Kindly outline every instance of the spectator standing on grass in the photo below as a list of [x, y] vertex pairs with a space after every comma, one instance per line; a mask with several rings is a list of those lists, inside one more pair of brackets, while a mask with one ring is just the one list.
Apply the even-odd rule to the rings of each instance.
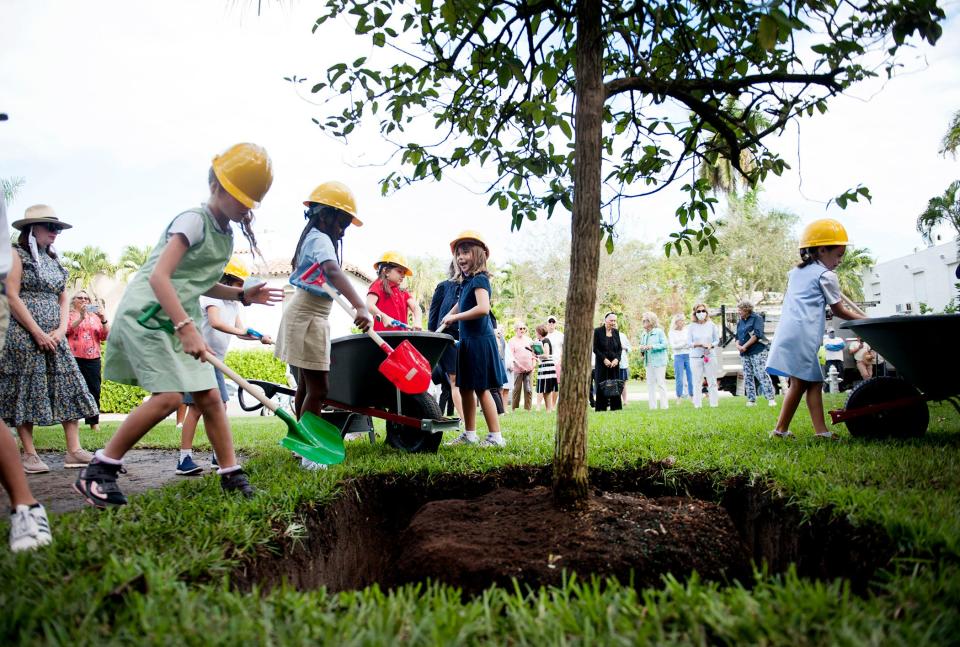
[[828, 305], [835, 315], [843, 319], [862, 319], [862, 315], [847, 309], [842, 302], [838, 277], [834, 271], [840, 263], [849, 243], [846, 231], [842, 224], [833, 219], [822, 219], [811, 222], [800, 236], [800, 263], [789, 272], [782, 313], [767, 364], [768, 373], [789, 377], [790, 381], [776, 425], [770, 435], [782, 438], [793, 437], [788, 428], [804, 394], [817, 438], [831, 439], [835, 436], [825, 425], [821, 384], [823, 379], [817, 355], [825, 325], [825, 309]]
[[862, 380], [870, 380], [873, 376], [873, 368], [877, 358], [876, 354], [869, 345], [858, 336], [849, 342], [849, 351], [856, 363], [856, 366]]
[[45, 473], [50, 469], [38, 456], [33, 440], [33, 425], [47, 426], [58, 424], [63, 425], [66, 441], [65, 468], [83, 468], [94, 456], [80, 446], [78, 419], [96, 415], [99, 410], [88, 389], [66, 340], [69, 317], [65, 287], [69, 272], [60, 263], [53, 246], [60, 232], [72, 226], [59, 220], [51, 206], [35, 205], [27, 209], [24, 218], [11, 224], [20, 232], [15, 245], [11, 268], [4, 282], [11, 315], [0, 365], [0, 415], [7, 423], [15, 426], [23, 447], [22, 467], [26, 473]]
[[746, 406], [754, 406], [756, 399], [756, 389], [755, 380], [759, 380], [762, 393], [771, 407], [776, 406], [775, 393], [771, 379], [766, 370], [768, 353], [767, 349], [769, 342], [764, 332], [764, 323], [762, 317], [755, 312], [752, 302], [743, 299], [737, 306], [739, 315], [736, 332], [736, 344], [743, 365]]
[[658, 408], [658, 396], [660, 409], [668, 410], [668, 398], [666, 386], [666, 374], [668, 339], [659, 325], [658, 316], [652, 312], [644, 312], [642, 316], [641, 323], [645, 332], [641, 335], [639, 350], [643, 352], [648, 390], [648, 405], [651, 410]]
[[106, 340], [109, 334], [108, 322], [104, 312], [103, 303], [93, 304], [89, 295], [85, 290], [80, 290], [72, 297], [70, 316], [66, 334], [69, 346], [90, 393], [99, 409], [96, 415], [85, 417], [85, 423], [94, 431], [99, 431], [99, 412], [101, 389], [101, 346]]
[[[240, 316], [240, 302], [201, 296], [199, 300], [202, 315], [201, 332], [204, 341], [214, 356], [224, 361], [233, 337], [248, 340], [258, 339], [249, 333]], [[197, 425], [201, 416], [201, 409], [195, 404], [191, 393], [184, 393], [184, 403], [189, 406], [181, 432], [181, 446], [175, 474], [188, 476], [200, 474], [203, 470], [192, 458], [193, 443]], [[235, 254], [224, 268], [224, 273], [220, 280], [220, 284], [239, 289], [243, 287], [245, 279], [249, 278], [250, 273], [246, 266]], [[220, 398], [226, 411], [229, 395], [224, 374], [214, 367]], [[268, 336], [262, 336], [258, 340], [265, 345], [273, 344], [272, 339]], [[211, 462], [213, 468], [218, 467], [216, 457], [214, 455]]]
[[[835, 368], [836, 372], [838, 378], [842, 379], [844, 370], [843, 363], [845, 344], [843, 339], [837, 337], [834, 327], [828, 327], [822, 341], [822, 345], [825, 352], [824, 376], [825, 380], [829, 375], [829, 371], [831, 367]], [[825, 385], [824, 390], [827, 390]]]
[[681, 312], [673, 316], [673, 322], [668, 336], [674, 358], [675, 380], [675, 391], [678, 404], [685, 396], [684, 384], [686, 383], [686, 397], [692, 397], [693, 391], [693, 384], [690, 360], [690, 348], [685, 317]]
[[694, 407], [700, 409], [702, 400], [702, 390], [703, 380], [707, 379], [709, 403], [711, 407], [717, 407], [719, 398], [717, 382], [717, 363], [714, 349], [719, 342], [719, 332], [717, 326], [709, 320], [708, 308], [704, 303], [698, 303], [693, 310], [693, 322], [687, 327], [688, 333], [688, 343], [691, 348], [690, 357], [693, 380], [693, 391], [692, 398]]
[[537, 389], [538, 399], [542, 401], [547, 412], [552, 411], [556, 405], [558, 386], [556, 376], [553, 347], [548, 335], [548, 328], [544, 325], [537, 325], [536, 331], [542, 352], [537, 356], [538, 366]]
[[619, 383], [619, 363], [622, 351], [619, 333], [617, 329], [617, 315], [611, 311], [605, 315], [603, 325], [595, 329], [593, 343], [595, 395], [594, 399], [596, 411], [617, 410], [622, 409], [622, 401], [621, 397], [622, 387]]
[[528, 410], [532, 409], [532, 384], [531, 379], [533, 370], [535, 366], [535, 358], [532, 349], [532, 340], [528, 335], [527, 325], [523, 322], [517, 322], [515, 329], [515, 335], [508, 344], [512, 358], [512, 370], [514, 377], [512, 399], [512, 410], [518, 408], [522, 392], [524, 403], [524, 409]]
[[[513, 360], [509, 344], [505, 338], [505, 330], [502, 325], [498, 325], [496, 333], [499, 347], [505, 370], [506, 380], [502, 386], [501, 391], [501, 398], [504, 403], [511, 401], [513, 385], [513, 373], [512, 368]], [[510, 408], [505, 406], [505, 413], [510, 413]]]
[[[48, 518], [44, 508], [33, 495], [30, 489], [21, 463], [19, 450], [15, 441], [5, 423], [0, 419], [0, 481], [7, 493], [11, 503], [9, 541], [11, 551], [16, 552], [35, 549], [49, 544], [52, 540]], [[0, 352], [2, 352], [10, 319], [10, 313], [7, 298], [0, 290]], [[4, 281], [12, 265], [12, 247], [0, 243], [0, 281]], [[0, 232], [9, 232], [4, 195], [0, 191]]]
[[557, 329], [558, 319], [555, 315], [549, 315], [546, 323], [548, 334], [547, 336], [551, 343], [556, 370], [558, 383], [561, 377], [562, 369], [562, 357], [564, 342], [564, 334]]
[[619, 378], [623, 384], [621, 392], [621, 400], [623, 405], [626, 405], [628, 401], [627, 392], [627, 384], [630, 377], [629, 370], [629, 355], [632, 350], [632, 346], [629, 340], [629, 336], [618, 330], [620, 325], [617, 325], [617, 329], [620, 336], [621, 350], [620, 360], [618, 365], [619, 371]]

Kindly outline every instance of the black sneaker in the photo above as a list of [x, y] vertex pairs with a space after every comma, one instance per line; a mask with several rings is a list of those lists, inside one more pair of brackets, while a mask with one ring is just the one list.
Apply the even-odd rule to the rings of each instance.
[[255, 495], [256, 491], [249, 481], [247, 474], [241, 469], [229, 473], [220, 475], [222, 489], [226, 492], [239, 492], [244, 498], [251, 498]]
[[117, 477], [123, 466], [99, 462], [95, 459], [82, 469], [73, 486], [74, 490], [84, 497], [89, 504], [101, 509], [111, 506], [127, 505], [127, 499], [121, 492], [117, 483]]

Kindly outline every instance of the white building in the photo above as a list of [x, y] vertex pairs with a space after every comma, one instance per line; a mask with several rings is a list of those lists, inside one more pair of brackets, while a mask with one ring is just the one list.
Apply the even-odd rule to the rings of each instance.
[[910, 255], [881, 263], [865, 271], [863, 275], [863, 288], [865, 300], [876, 304], [867, 306], [867, 313], [872, 317], [912, 314], [920, 314], [920, 303], [937, 312], [942, 311], [957, 294], [955, 285], [958, 281], [956, 274], [958, 263], [958, 240], [953, 241], [919, 250]]

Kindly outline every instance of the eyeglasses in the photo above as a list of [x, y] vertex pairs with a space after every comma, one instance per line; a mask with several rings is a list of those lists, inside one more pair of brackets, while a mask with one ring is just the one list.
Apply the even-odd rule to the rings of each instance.
[[525, 331], [528, 329], [525, 327], [518, 327], [517, 330], [521, 331]]
[[47, 223], [41, 223], [44, 228], [48, 231], [52, 233], [57, 233], [61, 232], [64, 228], [59, 224], [46, 222]]
[[698, 311], [694, 311], [698, 314], [702, 313], [706, 314], [707, 311], [705, 310], [696, 310]]

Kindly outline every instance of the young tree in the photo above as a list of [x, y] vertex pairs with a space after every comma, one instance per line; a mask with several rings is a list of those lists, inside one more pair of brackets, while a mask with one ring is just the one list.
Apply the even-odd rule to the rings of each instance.
[[931, 245], [936, 244], [935, 230], [941, 226], [952, 227], [960, 242], [960, 179], [951, 183], [944, 192], [942, 196], [931, 198], [926, 209], [917, 219], [917, 229], [925, 241]]
[[[570, 266], [565, 315], [566, 337], [554, 461], [554, 494], [559, 503], [577, 503], [587, 498], [586, 439], [591, 317], [595, 307], [601, 232], [611, 230], [600, 215], [623, 198], [649, 195], [684, 177], [687, 201], [676, 210], [681, 230], [673, 234], [668, 250], [714, 247], [717, 242], [709, 218], [713, 203], [707, 182], [691, 177], [692, 165], [725, 157], [754, 184], [770, 173], [780, 174], [787, 166], [763, 141], [800, 115], [826, 111], [827, 100], [871, 74], [878, 60], [892, 71], [894, 54], [913, 33], [933, 43], [940, 37], [943, 12], [932, 0], [864, 0], [856, 4], [837, 0], [470, 0], [328, 0], [315, 28], [328, 20], [354, 18], [356, 33], [368, 36], [375, 47], [390, 47], [390, 60], [368, 62], [366, 56], [333, 65], [313, 89], [343, 103], [316, 124], [347, 137], [368, 114], [379, 120], [381, 134], [401, 151], [401, 168], [382, 180], [385, 191], [476, 163], [496, 171], [490, 186], [490, 203], [511, 212], [514, 229], [541, 214], [552, 215], [558, 204], [572, 212]], [[869, 193], [862, 187], [837, 198], [840, 205]], [[749, 150], [756, 166], [744, 170], [740, 161], [742, 151]], [[749, 125], [761, 113], [770, 125], [754, 132]], [[418, 116], [429, 122], [425, 133], [414, 126]], [[731, 96], [742, 109], [729, 110]], [[860, 62], [870, 52], [870, 68]]]
[[955, 159], [958, 149], [960, 149], [960, 109], [953, 116], [946, 132], [942, 140], [940, 153], [945, 156], [949, 154]]
[[148, 245], [143, 246], [127, 245], [122, 252], [115, 270], [125, 279], [139, 270], [147, 261], [152, 250], [152, 246]]
[[868, 248], [857, 247], [852, 245], [847, 247], [844, 257], [836, 270], [841, 290], [845, 295], [856, 301], [864, 300], [863, 283], [863, 272], [876, 264], [875, 259], [871, 256]]
[[70, 279], [73, 283], [75, 289], [88, 289], [96, 275], [100, 274], [111, 275], [115, 274], [115, 268], [110, 262], [106, 252], [95, 246], [86, 246], [79, 252], [68, 251], [63, 253], [64, 259], [64, 265], [70, 272]]
[[25, 179], [22, 177], [12, 177], [10, 178], [0, 178], [0, 199], [2, 199], [8, 204], [13, 201], [25, 183]]

